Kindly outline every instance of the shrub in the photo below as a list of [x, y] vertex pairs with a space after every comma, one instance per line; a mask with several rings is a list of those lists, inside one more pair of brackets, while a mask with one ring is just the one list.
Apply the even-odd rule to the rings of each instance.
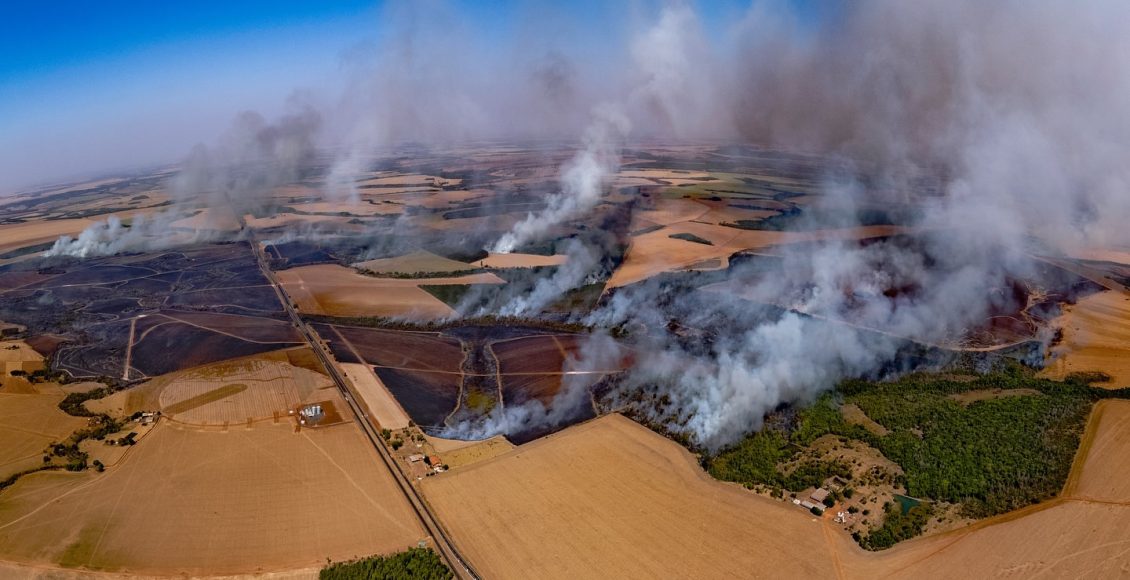
[[387, 556], [381, 556], [331, 564], [320, 571], [319, 580], [351, 580], [396, 579], [445, 580], [453, 578], [453, 574], [436, 552], [428, 548], [413, 548], [406, 551]]

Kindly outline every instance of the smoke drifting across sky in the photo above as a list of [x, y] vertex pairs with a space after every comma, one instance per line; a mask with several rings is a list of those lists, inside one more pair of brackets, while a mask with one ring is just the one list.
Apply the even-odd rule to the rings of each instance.
[[[990, 311], [1008, 280], [1031, 275], [1027, 251], [1130, 243], [1122, 222], [1130, 212], [1130, 73], [1130, 7], [1116, 2], [907, 2], [877, 0], [844, 4], [837, 18], [815, 28], [798, 21], [783, 2], [756, 2], [738, 27], [732, 52], [721, 56], [701, 50], [691, 59], [694, 17], [687, 4], [666, 5], [655, 25], [632, 44], [636, 62], [657, 63], [646, 83], [622, 100], [629, 113], [667, 121], [664, 133], [679, 136], [679, 113], [737, 131], [745, 141], [838, 157], [866, 182], [845, 183], [830, 179], [826, 193], [843, 208], [862, 203], [913, 200], [923, 207], [921, 245], [878, 244], [864, 248], [832, 243], [817, 250], [785, 251], [784, 278], [754, 281], [751, 293], [787, 300], [788, 314], [723, 331], [711, 346], [691, 345], [663, 332], [655, 332], [627, 385], [658, 385], [673, 403], [662, 409], [645, 409], [657, 421], [690, 433], [698, 443], [713, 448], [734, 441], [780, 403], [809, 400], [844, 377], [868, 373], [895, 362], [902, 343], [849, 326], [818, 323], [822, 319], [854, 319], [862, 326], [933, 344], [958, 337]], [[626, 324], [663, 329], [668, 319], [654, 308], [659, 289], [645, 285], [619, 294], [590, 320], [601, 325]], [[684, 320], [740, 319], [732, 304], [687, 295], [680, 310]], [[890, 287], [922, 288], [912, 296], [885, 295]], [[938, 185], [924, 193], [923, 179]], [[732, 275], [739, 282], [746, 275], [738, 268]]]
[[[626, 138], [703, 139], [747, 142], [827, 155], [850, 177], [829, 176], [826, 198], [842, 206], [915, 200], [925, 236], [920, 247], [885, 244], [864, 248], [834, 243], [814, 252], [787, 252], [785, 259], [805, 276], [754, 284], [754, 293], [788, 296], [791, 314], [729, 327], [710, 347], [694, 347], [659, 332], [632, 382], [663, 382], [675, 404], [656, 419], [691, 431], [698, 442], [713, 448], [731, 441], [780, 403], [810, 399], [840, 378], [889, 364], [899, 347], [842, 325], [814, 333], [814, 319], [847, 317], [927, 342], [953, 337], [993, 305], [990, 290], [1028, 272], [1024, 252], [1034, 247], [1033, 235], [1052, 248], [1128, 243], [1124, 220], [1130, 213], [1130, 34], [1130, 4], [1114, 1], [861, 0], [836, 4], [821, 21], [806, 17], [787, 1], [754, 1], [727, 30], [705, 28], [700, 7], [686, 2], [636, 5], [622, 27], [600, 24], [608, 34], [595, 52], [570, 39], [592, 19], [557, 18], [552, 4], [526, 8], [504, 33], [479, 30], [456, 6], [433, 2], [394, 3], [381, 14], [388, 35], [346, 53], [343, 92], [317, 95], [317, 135], [299, 142], [337, 147], [325, 195], [348, 200], [353, 178], [375, 154], [401, 143], [445, 144], [492, 138], [551, 138], [582, 142], [576, 157], [562, 168], [560, 188], [547, 194], [548, 210], [533, 214], [495, 244], [496, 249], [509, 250], [592, 208]], [[649, 285], [618, 294], [590, 320], [605, 325], [635, 323], [661, 329], [666, 322]], [[692, 294], [682, 309], [739, 320], [730, 303], [716, 303]], [[891, 283], [933, 289], [910, 298], [882, 293]]]

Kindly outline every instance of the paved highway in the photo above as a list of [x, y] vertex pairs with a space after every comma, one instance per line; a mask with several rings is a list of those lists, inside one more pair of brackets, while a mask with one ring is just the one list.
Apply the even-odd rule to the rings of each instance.
[[340, 391], [358, 423], [397, 482], [399, 487], [413, 509], [427, 534], [431, 537], [437, 549], [457, 577], [476, 580], [480, 577], [458, 551], [406, 473], [374, 426], [358, 404], [356, 397], [332, 356], [326, 349], [318, 334], [302, 320], [269, 266], [256, 240], [252, 236], [249, 241], [260, 268], [274, 289], [295, 326], [319, 359]]

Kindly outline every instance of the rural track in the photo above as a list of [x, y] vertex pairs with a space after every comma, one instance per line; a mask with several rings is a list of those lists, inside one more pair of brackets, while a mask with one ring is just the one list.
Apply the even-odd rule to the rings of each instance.
[[275, 291], [299, 333], [312, 349], [336, 385], [364, 433], [397, 483], [400, 490], [416, 515], [426, 533], [431, 537], [438, 551], [458, 578], [477, 580], [481, 578], [466, 559], [460, 554], [435, 515], [397, 462], [394, 456], [358, 404], [355, 397], [332, 356], [326, 351], [318, 334], [302, 320], [269, 266], [253, 234], [248, 239], [260, 269]]

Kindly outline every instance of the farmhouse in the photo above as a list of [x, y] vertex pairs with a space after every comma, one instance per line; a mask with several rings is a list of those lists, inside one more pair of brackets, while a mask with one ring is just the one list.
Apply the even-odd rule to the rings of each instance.
[[824, 505], [807, 500], [805, 500], [800, 502], [800, 505], [806, 509], [811, 510], [815, 509], [822, 513], [826, 507]]
[[828, 496], [830, 492], [826, 489], [822, 488], [818, 488], [810, 494], [810, 499], [814, 502], [818, 503], [822, 503]]

